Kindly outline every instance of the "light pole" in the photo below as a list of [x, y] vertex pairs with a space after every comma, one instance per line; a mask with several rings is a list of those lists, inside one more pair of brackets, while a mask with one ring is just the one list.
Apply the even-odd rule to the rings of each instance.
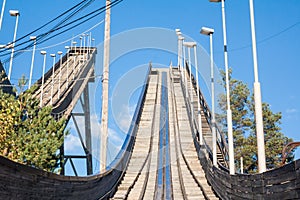
[[92, 32], [90, 32], [89, 37], [89, 42], [88, 55], [88, 60], [90, 57], [91, 52], [92, 40]]
[[9, 12], [11, 16], [17, 17], [16, 18], [15, 28], [13, 41], [11, 53], [10, 63], [9, 70], [8, 78], [9, 80], [11, 79], [12, 67], [14, 53], [14, 49], [16, 37], [17, 30], [18, 26], [18, 22], [20, 14], [21, 13], [17, 10], [10, 10]]
[[190, 86], [189, 95], [188, 95], [190, 98], [191, 116], [192, 120], [192, 127], [194, 127], [193, 124], [194, 119], [193, 102], [192, 85], [192, 73], [191, 69], [192, 71], [191, 64], [191, 57], [190, 50], [192, 47], [193, 49], [196, 44], [195, 42], [184, 42], [183, 45], [188, 48], [188, 57], [189, 73], [190, 71], [189, 78], [190, 84], [189, 84]]
[[40, 107], [42, 107], [43, 94], [44, 86], [44, 76], [45, 72], [46, 58], [46, 51], [41, 51], [40, 53], [42, 54], [44, 58], [43, 62], [43, 66], [42, 79], [41, 93], [40, 100]]
[[50, 54], [51, 57], [53, 57], [53, 61], [52, 72], [52, 77], [51, 92], [51, 96], [50, 103], [52, 106], [53, 101], [53, 97], [54, 87], [54, 80], [55, 66], [55, 62], [56, 54]]
[[61, 75], [62, 61], [62, 51], [58, 51], [57, 54], [60, 55], [60, 59], [59, 74], [59, 78], [58, 93], [58, 98], [60, 98], [60, 94], [61, 80]]
[[85, 51], [86, 47], [86, 37], [89, 35], [87, 34], [83, 34], [83, 52], [81, 53], [83, 53], [82, 57], [84, 62], [86, 60], [86, 56], [84, 55], [86, 55]]
[[181, 70], [180, 62], [181, 54], [181, 42], [179, 38], [181, 37], [181, 34], [180, 29], [175, 29], [176, 33], [176, 34], [178, 37], [178, 60], [177, 64], [178, 62], [178, 68], [180, 72]]
[[34, 63], [35, 54], [36, 44], [36, 36], [30, 36], [30, 40], [33, 40], [34, 43], [32, 55], [32, 59], [30, 71], [29, 85], [28, 87], [30, 90], [32, 80], [32, 76]]
[[183, 59], [183, 64], [184, 68], [183, 69], [184, 73], [183, 74], [185, 89], [185, 93], [188, 99], [188, 88], [187, 83], [188, 85], [187, 81], [187, 77], [186, 72], [187, 74], [186, 65], [186, 54], [184, 42], [182, 43]]
[[203, 145], [203, 141], [202, 124], [201, 110], [200, 103], [200, 93], [199, 84], [198, 71], [199, 73], [198, 69], [197, 54], [197, 46], [195, 43], [194, 50], [194, 54], [196, 70], [196, 79], [197, 85], [196, 83], [197, 95], [197, 107], [198, 123], [198, 127], [199, 131], [198, 129], [199, 136], [198, 134], [199, 140], [200, 145]]
[[89, 47], [88, 49], [89, 39], [89, 35], [90, 34], [86, 33], [84, 39], [84, 58], [85, 60], [84, 61], [86, 62], [88, 58], [88, 53]]
[[254, 19], [254, 15], [253, 0], [249, 0], [250, 12], [251, 29], [252, 37], [253, 62], [254, 64], [254, 75], [255, 79], [254, 84], [254, 94], [255, 108], [256, 130], [257, 141], [258, 157], [258, 165], [259, 173], [262, 173], [266, 171], [266, 167], [265, 148], [264, 138], [263, 119], [262, 107], [261, 94], [261, 89], [260, 84], [258, 80], [258, 69], [257, 56], [256, 41], [255, 26]]
[[181, 31], [180, 33], [180, 29], [177, 29], [175, 30], [178, 37], [178, 62], [179, 70], [181, 73], [182, 78], [183, 76], [184, 60], [183, 57], [183, 44], [184, 36], [183, 38]]
[[229, 80], [228, 63], [227, 44], [226, 26], [225, 11], [225, 5], [224, 1], [226, 0], [208, 0], [211, 2], [221, 2], [222, 4], [222, 18], [223, 30], [224, 50], [225, 69], [226, 77], [226, 87], [227, 107], [227, 122], [228, 136], [229, 156], [229, 164], [230, 174], [234, 174], [235, 173], [234, 158], [234, 152], [233, 137], [232, 118], [232, 113], [230, 103], [230, 99]]
[[217, 144], [216, 135], [216, 131], [215, 112], [215, 108], [214, 89], [214, 71], [213, 50], [213, 37], [214, 29], [209, 28], [205, 27], [202, 27], [200, 33], [204, 35], [206, 35], [210, 37], [210, 59], [211, 77], [211, 85], [212, 111], [212, 117], [211, 121], [212, 127], [212, 131], [213, 155], [213, 165], [216, 166], [217, 166], [217, 150], [216, 146]]
[[3, 0], [2, 8], [0, 20], [0, 31], [2, 27], [3, 16], [6, 2], [6, 0]]
[[79, 53], [81, 59], [82, 57], [82, 44], [83, 42], [82, 41], [83, 37], [82, 36], [78, 37], [80, 38], [80, 50]]
[[77, 42], [75, 41], [72, 42], [74, 50], [73, 56], [74, 54], [73, 63], [73, 71], [72, 69], [73, 82], [75, 79], [75, 73], [76, 59], [76, 54], [77, 56], [76, 51], [76, 46]]
[[67, 55], [66, 57], [67, 65], [67, 87], [68, 89], [69, 81], [69, 59], [68, 61], [69, 55], [69, 51], [70, 47], [69, 46], [65, 46], [65, 48], [67, 52], [66, 51]]
[[[190, 43], [185, 43], [189, 48], [193, 48], [194, 50], [194, 55], [196, 71], [196, 79], [197, 85], [196, 83], [197, 91], [197, 109], [198, 121], [198, 125], [199, 139], [200, 145], [203, 145], [203, 140], [202, 125], [201, 116], [200, 99], [199, 86], [198, 71], [197, 54], [197, 46], [196, 42], [188, 42]], [[193, 113], [192, 116], [194, 115]], [[191, 69], [190, 70], [191, 72]], [[191, 93], [192, 95], [192, 92]]]

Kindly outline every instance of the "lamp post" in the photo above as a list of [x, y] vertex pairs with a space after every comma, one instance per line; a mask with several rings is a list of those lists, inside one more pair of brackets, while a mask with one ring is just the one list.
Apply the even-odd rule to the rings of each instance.
[[183, 67], [184, 65], [183, 72], [184, 83], [185, 89], [185, 93], [187, 96], [188, 98], [188, 92], [187, 79], [186, 72], [187, 74], [186, 65], [186, 54], [184, 42], [182, 43], [183, 59]]
[[262, 173], [266, 171], [266, 167], [265, 148], [264, 138], [263, 121], [262, 105], [261, 96], [261, 89], [260, 84], [258, 78], [258, 69], [257, 56], [256, 41], [255, 26], [254, 19], [254, 15], [253, 0], [249, 0], [250, 12], [251, 29], [252, 37], [253, 62], [254, 64], [254, 79], [255, 77], [254, 86], [254, 93], [255, 109], [256, 129], [257, 143], [258, 155], [258, 165], [259, 173]]
[[233, 137], [232, 118], [232, 113], [230, 103], [230, 99], [229, 80], [228, 63], [227, 44], [226, 26], [225, 11], [225, 0], [208, 0], [211, 2], [221, 2], [222, 4], [222, 18], [223, 30], [224, 50], [225, 69], [226, 79], [226, 87], [227, 107], [227, 122], [228, 136], [229, 156], [229, 164], [230, 174], [234, 174], [235, 173], [234, 158], [234, 152]]
[[57, 54], [60, 55], [60, 59], [59, 74], [59, 78], [58, 93], [58, 98], [60, 98], [60, 94], [61, 82], [61, 75], [62, 61], [62, 51], [58, 51]]
[[83, 53], [82, 57], [84, 62], [86, 60], [86, 56], [84, 55], [86, 55], [85, 51], [86, 47], [86, 37], [88, 37], [88, 34], [83, 34], [83, 52], [81, 53]]
[[3, 0], [2, 8], [0, 20], [0, 31], [2, 27], [3, 16], [6, 2], [6, 0]]
[[178, 68], [180, 72], [181, 70], [180, 62], [181, 54], [181, 40], [179, 39], [181, 36], [181, 34], [180, 29], [175, 29], [176, 33], [176, 34], [178, 37], [178, 60], [177, 64], [178, 62]]
[[56, 54], [50, 54], [51, 57], [53, 57], [53, 61], [52, 72], [52, 77], [51, 92], [51, 96], [50, 103], [52, 106], [53, 101], [53, 97], [54, 87], [54, 80], [55, 66], [55, 62]]
[[83, 42], [82, 41], [83, 37], [82, 36], [78, 37], [80, 38], [80, 49], [79, 54], [82, 59], [82, 44]]
[[88, 60], [90, 57], [91, 52], [92, 40], [92, 32], [90, 32], [89, 37], [89, 42], [88, 55]]
[[16, 18], [15, 28], [13, 41], [11, 53], [10, 63], [9, 70], [8, 78], [9, 80], [11, 79], [12, 67], [14, 53], [14, 49], [16, 37], [17, 30], [18, 26], [18, 22], [20, 14], [21, 13], [17, 10], [10, 10], [9, 12], [11, 16], [17, 17]]
[[182, 79], [183, 77], [184, 73], [183, 75], [184, 62], [183, 55], [182, 56], [183, 52], [183, 44], [184, 36], [183, 38], [181, 31], [180, 33], [180, 29], [177, 29], [175, 30], [178, 37], [178, 63], [179, 69], [181, 73]]
[[205, 27], [202, 27], [200, 33], [204, 35], [206, 35], [210, 37], [210, 59], [211, 77], [211, 88], [212, 114], [211, 125], [212, 123], [212, 134], [213, 152], [213, 165], [216, 166], [217, 166], [217, 151], [216, 146], [217, 142], [216, 137], [216, 131], [215, 112], [215, 108], [214, 89], [214, 71], [213, 50], [213, 37], [214, 29], [209, 28]]
[[73, 68], [72, 72], [73, 80], [74, 82], [75, 77], [75, 73], [76, 59], [76, 46], [77, 42], [75, 41], [72, 42], [74, 50], [73, 56], [74, 54], [73, 63]]
[[41, 51], [40, 53], [42, 54], [44, 58], [43, 62], [43, 66], [42, 79], [41, 93], [40, 100], [40, 107], [42, 107], [43, 94], [44, 86], [44, 76], [45, 72], [46, 58], [46, 51]]
[[84, 61], [86, 62], [88, 58], [88, 53], [89, 47], [88, 49], [89, 39], [89, 35], [90, 34], [86, 33], [84, 39]]
[[33, 40], [34, 43], [32, 55], [32, 59], [30, 71], [29, 85], [28, 87], [30, 90], [32, 80], [32, 76], [34, 63], [35, 54], [36, 44], [36, 36], [30, 36], [30, 40]]
[[67, 52], [66, 51], [67, 55], [66, 57], [67, 65], [67, 89], [69, 85], [69, 59], [68, 61], [69, 55], [69, 51], [70, 47], [69, 46], [65, 46], [65, 48]]
[[189, 95], [188, 95], [190, 99], [191, 114], [192, 122], [192, 127], [195, 127], [193, 126], [194, 122], [193, 124], [194, 119], [193, 104], [193, 97], [192, 90], [193, 92], [192, 85], [192, 73], [191, 69], [192, 71], [191, 64], [191, 57], [190, 50], [192, 47], [193, 49], [195, 45], [196, 47], [196, 43], [194, 42], [184, 42], [183, 45], [188, 48], [188, 56], [189, 74], [190, 72], [189, 76], [189, 80], [190, 82], [189, 87], [190, 85]]

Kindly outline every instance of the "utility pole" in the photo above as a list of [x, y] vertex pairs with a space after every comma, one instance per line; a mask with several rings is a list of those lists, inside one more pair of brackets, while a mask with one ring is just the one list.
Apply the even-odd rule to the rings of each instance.
[[102, 111], [101, 132], [102, 135], [101, 138], [100, 160], [100, 166], [101, 173], [106, 171], [107, 150], [108, 128], [108, 103], [109, 75], [109, 60], [110, 54], [109, 56], [110, 50], [110, 8], [111, 2], [110, 0], [106, 0], [106, 8], [105, 23], [104, 44], [103, 68], [102, 90]]

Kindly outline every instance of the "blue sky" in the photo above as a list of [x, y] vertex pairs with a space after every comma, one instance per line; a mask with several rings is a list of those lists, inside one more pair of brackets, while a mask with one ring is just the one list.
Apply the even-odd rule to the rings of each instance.
[[[300, 62], [299, 58], [300, 46], [300, 0], [290, 0], [262, 1], [254, 0], [255, 15], [258, 56], [259, 78], [262, 91], [262, 100], [269, 103], [274, 112], [282, 112], [283, 117], [281, 126], [284, 133], [296, 141], [300, 141], [298, 124], [300, 124], [300, 81], [298, 77], [300, 73]], [[222, 26], [221, 22], [221, 4], [211, 3], [207, 0], [197, 1], [161, 1], [155, 0], [149, 1], [125, 0], [112, 9], [111, 24], [111, 35], [115, 35], [132, 29], [148, 27], [156, 27], [171, 30], [179, 27], [183, 33], [199, 43], [204, 49], [209, 50], [208, 38], [199, 34], [199, 30], [204, 25], [215, 29], [214, 44], [215, 63], [218, 68], [224, 69]], [[249, 0], [232, 0], [225, 3], [226, 11], [229, 65], [233, 70], [233, 77], [247, 83], [252, 90], [254, 81], [251, 43]], [[12, 41], [15, 22], [15, 18], [8, 15], [9, 9], [17, 9], [21, 12], [17, 37], [22, 36], [48, 21], [79, 2], [80, 0], [69, 1], [65, 0], [40, 1], [36, 0], [20, 1], [13, 1], [7, 0], [2, 28], [0, 32], [0, 45]], [[146, 50], [142, 52], [133, 51], [121, 57], [111, 65], [116, 66], [122, 65], [122, 69], [113, 66], [111, 79], [112, 84], [116, 84], [118, 79], [126, 72], [138, 66], [144, 65], [150, 61], [164, 65], [168, 65], [171, 61], [177, 63], [176, 55], [164, 52]], [[40, 50], [44, 49], [51, 54], [63, 49], [65, 45], [70, 45], [69, 41], [51, 48], [44, 48], [61, 42], [69, 40], [73, 37], [87, 30], [104, 19], [104, 13], [89, 22], [74, 29], [39, 46]], [[31, 58], [30, 51], [15, 59], [13, 67], [12, 79], [13, 83], [24, 73], [28, 78]], [[102, 44], [104, 23], [100, 24], [91, 31], [97, 44]], [[37, 52], [33, 79], [38, 79], [41, 75], [42, 57]], [[89, 7], [77, 16], [81, 15], [104, 5], [105, 1], [96, 1]], [[47, 69], [51, 66], [52, 60], [48, 56], [47, 63]], [[174, 43], [169, 45], [176, 48], [177, 43], [174, 31]], [[101, 66], [101, 57], [98, 52], [99, 60], [97, 65]], [[115, 125], [111, 125], [112, 130], [117, 129]], [[153, 35], [149, 35], [154, 40], [158, 39]], [[300, 157], [299, 149], [296, 157]], [[99, 107], [94, 111], [99, 113]], [[115, 88], [111, 87], [111, 94]], [[138, 42], [138, 38], [134, 42]]]

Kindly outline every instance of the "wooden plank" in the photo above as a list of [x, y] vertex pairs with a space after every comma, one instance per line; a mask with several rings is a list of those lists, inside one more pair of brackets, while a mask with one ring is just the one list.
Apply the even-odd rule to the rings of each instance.
[[264, 177], [264, 181], [265, 185], [274, 185], [282, 183], [289, 181], [293, 181], [297, 179], [297, 175], [295, 171], [288, 171], [288, 172], [280, 174], [276, 173], [277, 176], [272, 176]]
[[296, 190], [292, 190], [294, 191], [285, 191], [277, 193], [267, 193], [264, 195], [264, 199], [275, 199], [273, 200], [277, 199], [275, 200], [279, 199], [277, 200], [281, 199], [279, 200], [290, 199], [297, 199], [298, 195]]
[[267, 194], [268, 193], [279, 193], [289, 191], [293, 191], [295, 188], [295, 181], [290, 181], [292, 182], [288, 182], [281, 184], [269, 186], [266, 186], [265, 190]]
[[264, 179], [267, 179], [272, 178], [278, 176], [282, 174], [284, 174], [288, 173], [293, 172], [295, 171], [295, 167], [294, 163], [289, 163], [291, 164], [288, 164], [276, 169], [268, 171], [263, 173], [264, 177]]

